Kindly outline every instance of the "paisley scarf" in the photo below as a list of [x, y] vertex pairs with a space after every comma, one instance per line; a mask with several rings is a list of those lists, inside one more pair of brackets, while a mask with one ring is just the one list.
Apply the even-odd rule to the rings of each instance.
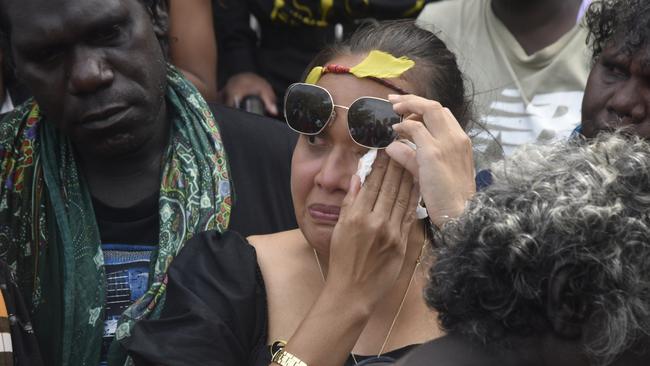
[[[52, 365], [98, 365], [104, 327], [105, 283], [104, 263], [99, 233], [88, 188], [76, 164], [71, 142], [44, 119], [36, 103], [31, 100], [6, 116], [0, 124], [0, 257], [8, 263], [31, 310], [37, 335], [45, 359]], [[123, 313], [116, 332], [116, 339], [128, 337], [134, 321], [160, 313], [165, 293], [165, 277], [168, 266], [185, 242], [198, 232], [210, 229], [224, 230], [229, 223], [231, 202], [226, 156], [217, 125], [209, 108], [196, 89], [172, 66], [168, 66], [166, 99], [172, 126], [170, 143], [164, 156], [159, 202], [159, 244], [151, 265], [148, 291]]]

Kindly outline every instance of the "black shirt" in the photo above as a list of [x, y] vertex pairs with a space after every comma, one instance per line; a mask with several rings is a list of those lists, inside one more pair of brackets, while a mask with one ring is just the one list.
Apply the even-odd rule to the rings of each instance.
[[[211, 109], [218, 124], [226, 155], [231, 182], [232, 205], [229, 229], [234, 230], [244, 236], [273, 233], [297, 228], [290, 188], [291, 159], [298, 135], [285, 125], [268, 118], [218, 105], [212, 104]], [[158, 192], [154, 192], [151, 196], [127, 208], [114, 208], [107, 204], [94, 200], [93, 202], [102, 242], [115, 242], [135, 244], [151, 243], [155, 244], [158, 240]]]
[[234, 230], [244, 236], [273, 233], [293, 229], [297, 227], [292, 201], [290, 184], [291, 162], [294, 147], [297, 140], [297, 134], [283, 124], [268, 118], [217, 105], [210, 105], [220, 128], [221, 136], [226, 152], [231, 177], [233, 202], [229, 229]]
[[[142, 320], [136, 324], [130, 337], [123, 344], [134, 358], [137, 366], [165, 365], [170, 366], [196, 366], [200, 365], [223, 366], [266, 366], [270, 364], [271, 356], [267, 341], [268, 312], [265, 285], [257, 260], [255, 249], [237, 233], [228, 231], [222, 234], [215, 231], [198, 234], [190, 240], [169, 268], [168, 299], [159, 320]], [[414, 346], [407, 346], [382, 355], [396, 359], [407, 353]], [[375, 356], [355, 356], [358, 361], [375, 358]], [[354, 366], [354, 361], [350, 356], [345, 365]]]
[[[344, 38], [355, 30], [358, 20], [367, 18], [380, 19], [415, 18], [425, 4], [436, 0], [426, 0], [421, 3], [417, 0], [333, 0], [330, 7], [323, 5], [326, 1], [312, 0], [302, 0], [284, 1], [280, 7], [275, 0], [213, 0], [213, 11], [219, 50], [219, 79], [221, 88], [231, 76], [244, 72], [254, 72], [267, 80], [273, 88], [279, 104], [281, 105], [285, 89], [292, 83], [299, 81], [307, 65], [319, 51], [336, 40], [335, 24], [342, 24]], [[254, 15], [259, 22], [260, 39], [250, 27], [250, 15]]]
[[158, 208], [159, 191], [157, 191], [128, 208], [116, 208], [93, 198], [93, 207], [100, 234], [106, 280], [106, 308], [104, 322], [104, 331], [100, 362], [100, 366], [107, 365], [106, 355], [114, 337], [118, 321], [124, 311], [135, 301], [145, 293], [149, 286], [150, 263], [153, 258], [158, 240], [159, 213]]
[[[212, 104], [211, 108], [218, 123], [225, 150], [231, 182], [232, 207], [229, 228], [246, 235], [273, 233], [295, 228], [296, 224], [290, 190], [290, 168], [292, 152], [297, 136], [285, 126], [267, 118]], [[100, 365], [106, 365], [105, 356], [114, 337], [117, 322], [124, 310], [145, 293], [149, 286], [150, 263], [156, 254], [159, 226], [159, 192], [155, 191], [150, 196], [126, 208], [116, 208], [93, 198], [93, 205], [102, 243], [106, 276], [106, 310], [104, 340]]]

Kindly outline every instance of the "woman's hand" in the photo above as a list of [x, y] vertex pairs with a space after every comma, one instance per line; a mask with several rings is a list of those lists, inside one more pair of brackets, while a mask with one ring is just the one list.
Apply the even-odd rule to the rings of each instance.
[[402, 266], [409, 234], [414, 221], [418, 194], [412, 175], [399, 164], [391, 159], [384, 152], [379, 152], [370, 175], [363, 186], [359, 188], [359, 177], [354, 175], [351, 182], [351, 186], [343, 202], [339, 218], [333, 232], [330, 244], [329, 271], [326, 286], [334, 286], [341, 291], [355, 293], [358, 301], [367, 300], [372, 307], [395, 282]]
[[327, 278], [325, 286], [315, 303], [287, 344], [286, 351], [293, 354], [309, 365], [314, 364], [321, 366], [339, 366], [344, 364], [365, 326], [376, 304], [395, 283], [403, 265], [409, 233], [415, 218], [414, 212], [419, 194], [411, 173], [380, 151], [364, 186], [360, 187], [359, 178], [355, 175], [352, 179], [330, 242], [330, 254]]
[[412, 95], [392, 95], [388, 98], [393, 103], [395, 112], [408, 117], [400, 123], [393, 126], [394, 130], [403, 138], [410, 140], [417, 146], [416, 150], [401, 142], [397, 141], [388, 146], [386, 150], [389, 156], [404, 166], [416, 177], [430, 218], [435, 225], [440, 227], [449, 219], [459, 216], [464, 209], [467, 200], [471, 198], [476, 190], [471, 141], [451, 112], [436, 102]]

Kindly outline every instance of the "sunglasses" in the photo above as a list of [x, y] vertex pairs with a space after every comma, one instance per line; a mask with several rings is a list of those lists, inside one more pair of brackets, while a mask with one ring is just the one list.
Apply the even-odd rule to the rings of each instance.
[[303, 83], [293, 83], [286, 91], [284, 102], [284, 113], [288, 126], [296, 132], [306, 135], [317, 135], [323, 131], [327, 125], [335, 116], [335, 107], [347, 110], [348, 129], [350, 136], [355, 143], [364, 147], [379, 149], [387, 147], [390, 143], [396, 139], [397, 135], [393, 130], [392, 125], [402, 122], [402, 117], [394, 112], [392, 103], [384, 99], [372, 97], [361, 97], [357, 99], [348, 107], [334, 104], [331, 94], [324, 88], [316, 85]]

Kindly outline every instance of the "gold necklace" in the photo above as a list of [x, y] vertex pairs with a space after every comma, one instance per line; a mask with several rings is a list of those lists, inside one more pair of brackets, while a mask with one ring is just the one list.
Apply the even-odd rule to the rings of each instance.
[[[410, 277], [409, 282], [403, 296], [397, 311], [394, 317], [388, 330], [382, 345], [376, 357], [380, 357], [384, 350], [389, 340], [394, 327], [404, 305], [406, 300], [406, 298], [416, 274], [418, 268], [420, 264], [423, 253], [427, 243], [426, 232], [425, 228], [424, 236], [423, 245], [417, 259], [412, 273]], [[317, 265], [319, 269], [323, 283], [325, 282], [325, 278], [321, 263], [320, 262], [318, 254], [315, 248], [313, 248], [313, 251]], [[356, 366], [358, 362], [354, 354], [351, 352], [350, 354]]]

